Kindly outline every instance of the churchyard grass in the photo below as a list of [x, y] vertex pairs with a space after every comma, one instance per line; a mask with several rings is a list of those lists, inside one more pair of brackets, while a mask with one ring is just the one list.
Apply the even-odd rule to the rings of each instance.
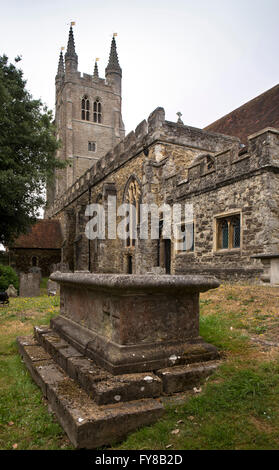
[[[139, 430], [129, 435], [126, 440], [111, 447], [117, 449], [279, 449], [279, 288], [260, 286], [241, 286], [223, 285], [219, 288], [200, 295], [201, 319], [200, 325], [201, 333], [204, 339], [220, 348], [222, 362], [218, 371], [196, 389], [174, 397], [163, 399], [166, 406], [166, 415], [154, 425]], [[16, 336], [31, 334], [34, 325], [48, 324], [50, 318], [59, 312], [59, 298], [43, 296], [31, 299], [11, 299], [10, 307], [0, 308], [0, 449], [72, 449], [71, 445], [65, 434], [53, 416], [48, 413], [47, 404], [26, 370], [18, 354], [15, 342]]]
[[0, 341], [0, 449], [62, 449], [72, 448], [64, 432], [54, 418], [48, 412], [47, 404], [40, 391], [32, 380], [19, 355], [15, 341], [16, 337], [32, 334], [33, 326], [43, 324], [48, 324], [52, 316], [57, 315], [59, 308], [59, 298], [44, 296], [39, 297], [10, 299], [10, 306], [0, 309], [0, 326], [1, 330]]

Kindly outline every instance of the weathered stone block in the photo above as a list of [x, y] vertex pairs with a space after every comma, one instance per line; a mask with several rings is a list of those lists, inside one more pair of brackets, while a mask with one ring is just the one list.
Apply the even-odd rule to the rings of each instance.
[[68, 359], [67, 366], [67, 372], [71, 378], [81, 385], [87, 393], [91, 396], [93, 395], [93, 388], [96, 383], [102, 380], [106, 380], [112, 377], [110, 373], [96, 365], [92, 360], [83, 356], [84, 357], [72, 357]]
[[67, 372], [67, 364], [68, 358], [76, 357], [80, 357], [83, 355], [75, 349], [57, 335], [52, 332], [51, 333], [47, 333], [40, 336], [40, 342], [53, 358], [57, 364], [58, 364]]
[[156, 371], [156, 374], [161, 378], [163, 385], [163, 391], [167, 394], [171, 394], [184, 391], [192, 388], [196, 385], [200, 383], [204, 378], [215, 372], [218, 366], [217, 362], [209, 363], [211, 362], [203, 364], [189, 364], [186, 366], [176, 366], [169, 368]]
[[36, 347], [37, 355], [32, 350], [32, 358], [28, 346], [29, 340], [25, 338], [17, 338], [19, 350], [34, 380], [42, 390], [44, 395], [47, 399], [52, 410], [73, 444], [77, 448], [93, 449], [110, 444], [125, 437], [130, 432], [142, 426], [152, 424], [161, 417], [164, 411], [163, 406], [157, 399], [146, 399], [100, 407], [90, 399], [88, 395], [52, 361], [40, 361], [41, 347], [35, 346], [31, 337], [32, 347]]
[[94, 384], [94, 400], [99, 405], [124, 402], [146, 398], [150, 398], [159, 397], [162, 393], [162, 383], [160, 378], [150, 372], [151, 373], [139, 374], [127, 374], [109, 378], [106, 380], [99, 381]]
[[61, 284], [61, 309], [60, 316], [52, 320], [51, 325], [64, 339], [113, 374], [148, 371], [156, 368], [167, 367], [170, 363], [169, 357], [176, 355], [182, 356], [188, 343], [194, 340], [201, 342], [199, 335], [199, 292], [219, 286], [217, 279], [196, 276], [124, 275], [101, 275], [86, 273], [57, 273], [52, 274], [51, 279]]

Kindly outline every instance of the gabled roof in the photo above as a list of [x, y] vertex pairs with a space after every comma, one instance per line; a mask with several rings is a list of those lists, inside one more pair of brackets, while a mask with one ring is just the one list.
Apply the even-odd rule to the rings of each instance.
[[204, 128], [204, 130], [220, 133], [227, 135], [238, 137], [243, 143], [247, 143], [247, 137], [267, 127], [279, 128], [279, 85], [277, 85], [270, 89], [213, 123]]
[[55, 220], [39, 219], [35, 224], [31, 226], [30, 230], [27, 234], [23, 234], [18, 237], [10, 248], [21, 248], [54, 249], [60, 249], [62, 244], [62, 234], [59, 220]]

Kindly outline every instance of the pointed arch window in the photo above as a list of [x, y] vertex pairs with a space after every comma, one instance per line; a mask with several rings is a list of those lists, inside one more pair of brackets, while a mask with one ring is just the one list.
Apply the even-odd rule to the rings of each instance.
[[101, 123], [102, 121], [102, 106], [100, 101], [98, 97], [94, 102], [93, 107], [93, 121], [96, 123]]
[[89, 121], [90, 119], [90, 102], [87, 96], [85, 95], [82, 100], [81, 103], [81, 119]]
[[137, 235], [137, 231], [140, 221], [140, 212], [141, 190], [140, 183], [135, 177], [131, 177], [128, 181], [125, 191], [124, 200], [125, 203], [131, 205], [129, 206], [134, 206], [134, 210], [130, 210], [129, 214], [129, 218], [126, 229], [128, 233], [126, 244], [127, 247], [135, 247]]

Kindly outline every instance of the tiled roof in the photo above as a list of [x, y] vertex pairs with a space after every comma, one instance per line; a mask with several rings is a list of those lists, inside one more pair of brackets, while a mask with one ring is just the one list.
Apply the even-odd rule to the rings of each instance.
[[279, 85], [277, 85], [250, 101], [213, 123], [204, 128], [206, 130], [232, 136], [238, 137], [243, 143], [247, 143], [247, 137], [267, 127], [273, 127], [279, 129]]
[[40, 219], [33, 225], [31, 227], [29, 232], [21, 235], [16, 239], [11, 248], [28, 248], [51, 249], [60, 249], [62, 244], [62, 236], [60, 224], [59, 220], [52, 220]]

